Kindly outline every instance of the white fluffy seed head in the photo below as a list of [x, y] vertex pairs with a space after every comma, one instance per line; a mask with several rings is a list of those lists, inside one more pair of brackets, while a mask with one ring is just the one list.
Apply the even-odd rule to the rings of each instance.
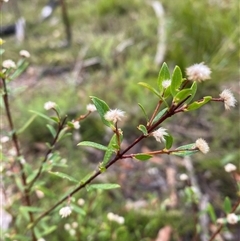
[[210, 77], [211, 71], [209, 67], [202, 62], [203, 63], [195, 64], [191, 66], [186, 69], [186, 74], [189, 80], [194, 81], [200, 81], [198, 82], [204, 81], [211, 78]]

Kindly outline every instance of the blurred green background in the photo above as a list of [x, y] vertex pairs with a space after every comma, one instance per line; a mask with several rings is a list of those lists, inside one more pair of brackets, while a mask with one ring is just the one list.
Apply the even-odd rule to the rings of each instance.
[[[26, 49], [31, 53], [30, 68], [12, 84], [12, 108], [16, 125], [18, 129], [30, 118], [32, 109], [43, 112], [43, 104], [48, 101], [55, 101], [62, 110], [62, 114], [68, 113], [70, 120], [87, 111], [85, 107], [90, 101], [89, 95], [96, 96], [106, 101], [111, 108], [119, 108], [127, 112], [128, 119], [123, 126], [126, 145], [138, 136], [137, 125], [143, 123], [143, 116], [137, 103], [141, 103], [151, 113], [157, 100], [151, 93], [136, 84], [141, 81], [155, 84], [160, 66], [155, 61], [158, 43], [163, 43], [162, 59], [172, 69], [178, 64], [182, 70], [195, 63], [205, 62], [212, 70], [212, 79], [200, 84], [196, 99], [206, 95], [217, 96], [223, 89], [230, 88], [239, 102], [239, 24], [239, 1], [210, 0], [160, 1], [164, 11], [160, 19], [156, 15], [151, 1], [133, 0], [95, 0], [67, 1], [66, 5], [71, 28], [72, 40], [70, 46], [63, 46], [66, 39], [65, 27], [62, 18], [61, 8], [57, 7], [50, 19], [40, 22], [40, 13], [46, 2], [38, 0], [29, 1], [23, 0], [18, 3], [20, 15], [24, 17], [26, 22], [26, 39], [20, 43], [12, 36], [5, 39], [3, 59], [19, 59], [19, 50]], [[78, 221], [79, 225], [77, 231], [79, 238], [72, 236], [63, 228], [61, 233], [56, 231], [46, 236], [47, 240], [117, 240], [155, 240], [160, 229], [169, 224], [173, 229], [172, 240], [191, 240], [194, 234], [193, 217], [192, 212], [188, 210], [186, 200], [182, 197], [183, 183], [177, 183], [174, 188], [178, 196], [178, 204], [173, 207], [164, 204], [171, 192], [166, 176], [166, 170], [170, 167], [175, 168], [177, 181], [179, 173], [186, 172], [181, 160], [165, 157], [148, 163], [124, 162], [109, 170], [99, 181], [112, 181], [123, 185], [121, 189], [108, 192], [80, 193], [76, 196], [85, 199], [86, 216], [70, 216], [68, 222]], [[230, 111], [225, 111], [223, 104], [211, 103], [194, 113], [181, 114], [164, 125], [175, 138], [175, 146], [187, 144], [193, 142], [199, 137], [206, 138], [212, 151], [205, 156], [197, 155], [192, 158], [202, 192], [208, 194], [211, 202], [220, 215], [222, 202], [224, 196], [230, 196], [233, 200], [237, 199], [237, 190], [229, 174], [225, 173], [223, 167], [226, 163], [231, 162], [239, 166], [239, 138], [240, 134], [239, 117], [239, 105]], [[98, 118], [97, 113], [93, 115], [81, 123], [81, 128], [58, 147], [62, 157], [68, 160], [69, 168], [65, 171], [78, 179], [96, 167], [103, 154], [75, 146], [81, 140], [88, 140], [106, 144], [109, 136]], [[39, 157], [45, 151], [44, 143], [50, 136], [44, 119], [36, 119], [20, 138], [29, 160], [36, 164]], [[1, 13], [2, 25], [14, 23], [19, 17], [14, 1], [3, 5]], [[52, 192], [64, 194], [63, 185], [58, 178], [47, 177], [48, 187]], [[110, 224], [106, 217], [107, 212], [113, 212], [125, 217], [125, 225]], [[135, 202], [144, 199], [144, 205], [136, 210], [126, 208], [126, 202]], [[137, 150], [142, 150], [146, 147], [155, 148], [154, 143], [143, 143]], [[62, 219], [59, 225], [63, 227], [66, 221]], [[41, 205], [50, 205], [46, 200]], [[163, 31], [158, 35], [159, 27]]]

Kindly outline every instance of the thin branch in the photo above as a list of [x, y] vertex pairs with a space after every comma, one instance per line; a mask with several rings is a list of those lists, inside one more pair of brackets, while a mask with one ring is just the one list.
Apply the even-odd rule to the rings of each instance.
[[33, 185], [40, 176], [41, 174], [43, 169], [43, 165], [48, 159], [49, 154], [52, 152], [55, 146], [55, 144], [56, 144], [60, 133], [64, 126], [67, 119], [67, 117], [65, 117], [62, 122], [62, 123], [59, 124], [58, 129], [58, 130], [54, 139], [52, 142], [52, 143], [49, 149], [46, 153], [42, 161], [37, 173], [33, 179], [29, 184], [27, 190], [29, 193]]
[[[9, 101], [8, 96], [8, 92], [6, 84], [6, 80], [3, 78], [2, 77], [3, 91], [4, 91], [3, 98], [4, 103], [6, 112], [7, 118], [9, 124], [10, 130], [12, 134], [12, 138], [13, 144], [16, 150], [17, 156], [20, 159], [22, 156], [19, 144], [18, 137], [15, 130], [10, 109]], [[18, 164], [20, 169], [21, 177], [22, 184], [24, 188], [24, 197], [26, 205], [29, 207], [31, 206], [31, 202], [29, 194], [27, 190], [26, 189], [27, 182], [26, 181], [26, 174], [25, 174], [23, 165], [19, 159]], [[32, 239], [34, 241], [38, 240], [37, 239], [35, 235], [34, 229], [33, 228], [31, 229]], [[31, 222], [35, 222], [34, 221], [33, 213], [29, 211], [28, 214]]]
[[[50, 213], [57, 207], [65, 201], [70, 197], [76, 193], [83, 188], [102, 173], [100, 170], [97, 170], [93, 172], [93, 174], [83, 183], [82, 183], [72, 191], [60, 200], [49, 209], [43, 213], [37, 218], [36, 218], [34, 222], [30, 223], [32, 224], [28, 227], [31, 228], [35, 227], [38, 222], [44, 217]], [[105, 167], [105, 169], [107, 169], [112, 165], [119, 160], [123, 158], [124, 154], [126, 153], [133, 147], [143, 139], [147, 137], [143, 135], [141, 135], [131, 144], [123, 151], [118, 153], [117, 154], [112, 160], [108, 162], [108, 163]], [[154, 126], [150, 128], [150, 131], [155, 128], [157, 123], [158, 123], [158, 125], [164, 121], [166, 119], [170, 117], [174, 114], [173, 110], [169, 111], [171, 112], [167, 112], [164, 116], [163, 115], [160, 119]]]

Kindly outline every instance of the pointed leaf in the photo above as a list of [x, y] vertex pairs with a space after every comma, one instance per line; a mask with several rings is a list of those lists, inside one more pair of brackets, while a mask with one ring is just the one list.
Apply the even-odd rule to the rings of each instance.
[[211, 96], [206, 96], [202, 99], [204, 100], [196, 101], [187, 106], [186, 111], [190, 111], [198, 109], [210, 101], [212, 98]]
[[197, 91], [197, 83], [198, 82], [194, 81], [190, 89], [192, 90], [191, 94], [192, 94], [190, 98], [189, 97], [185, 103], [188, 103], [186, 104], [190, 103], [193, 98], [194, 98]]
[[35, 114], [51, 122], [56, 122], [48, 116], [40, 112], [32, 110], [30, 110], [30, 112]]
[[77, 146], [86, 146], [95, 148], [101, 150], [107, 151], [108, 149], [108, 147], [102, 145], [94, 142], [87, 141], [83, 141], [79, 143], [78, 142]]
[[143, 125], [139, 125], [137, 128], [142, 132], [144, 136], [148, 136], [148, 132], [145, 126]]
[[17, 65], [17, 68], [15, 72], [9, 77], [9, 80], [12, 80], [19, 76], [19, 75], [25, 71], [29, 64], [29, 63], [22, 59], [22, 61], [21, 59]]
[[53, 116], [51, 117], [50, 117], [54, 122], [59, 123], [60, 123], [60, 121], [58, 117]]
[[148, 89], [156, 95], [161, 99], [162, 99], [162, 97], [158, 91], [154, 88], [148, 84], [144, 82], [139, 82], [138, 84]]
[[68, 179], [70, 181], [75, 183], [79, 183], [79, 181], [72, 177], [64, 173], [59, 172], [55, 172], [49, 171], [49, 173], [64, 179]]
[[26, 206], [21, 206], [20, 209], [21, 211], [26, 212], [42, 212], [43, 210], [43, 208]]
[[90, 173], [83, 177], [80, 181], [81, 184], [83, 184], [87, 182], [94, 174], [95, 176], [96, 171], [94, 171]]
[[56, 135], [56, 131], [52, 125], [46, 124], [48, 125], [46, 125], [53, 137], [53, 139]]
[[134, 158], [141, 161], [146, 161], [150, 159], [150, 157], [151, 159], [153, 155], [146, 154], [142, 153], [138, 154], [134, 154]]
[[172, 152], [171, 154], [179, 156], [188, 156], [196, 153], [197, 152], [199, 151], [197, 150], [190, 150], [194, 148], [195, 148], [195, 143], [190, 144], [181, 146], [176, 149], [177, 150], [176, 152]]
[[67, 133], [68, 129], [66, 128], [65, 128], [61, 130], [58, 137], [57, 142], [58, 142], [63, 139], [63, 138], [68, 136], [72, 134], [71, 133]]
[[170, 149], [172, 147], [173, 141], [173, 137], [169, 134], [165, 136], [164, 135], [165, 143], [165, 147], [166, 149]]
[[71, 206], [72, 209], [77, 213], [83, 216], [87, 215], [86, 214], [85, 210], [77, 205], [76, 205], [72, 203]]
[[17, 131], [17, 134], [20, 134], [26, 130], [28, 126], [31, 126], [29, 125], [33, 122], [37, 115], [33, 115], [25, 124], [24, 126]]
[[210, 203], [208, 203], [207, 208], [207, 210], [211, 219], [212, 222], [215, 223], [216, 223], [217, 217], [215, 211], [213, 207]]
[[175, 96], [173, 100], [174, 103], [177, 104], [181, 102], [182, 101], [187, 98], [187, 97], [192, 95], [192, 90], [190, 89], [184, 89], [180, 91], [175, 95]]
[[157, 122], [166, 112], [168, 109], [167, 107], [165, 108], [158, 113], [155, 117], [153, 121], [153, 123]]
[[231, 212], [232, 207], [230, 198], [229, 197], [225, 197], [224, 202], [224, 206], [223, 204], [225, 213], [227, 213], [227, 214]]
[[51, 233], [56, 230], [58, 226], [56, 225], [52, 225], [54, 226], [50, 226], [46, 228], [42, 233], [41, 231], [41, 236], [45, 236]]
[[148, 123], [149, 119], [143, 106], [139, 103], [138, 104], [139, 106], [143, 112], [144, 115]]
[[171, 78], [169, 69], [166, 63], [164, 62], [162, 65], [162, 66], [159, 72], [158, 79], [157, 83], [160, 91], [162, 92], [163, 90], [162, 82], [165, 80], [170, 80]]
[[90, 96], [90, 97], [94, 104], [102, 120], [103, 124], [105, 124], [107, 126], [111, 127], [112, 125], [112, 123], [108, 121], [104, 118], [104, 116], [106, 113], [106, 112], [110, 110], [110, 109], [106, 102], [96, 97], [92, 96]]
[[179, 90], [179, 88], [182, 82], [182, 74], [181, 69], [177, 66], [176, 66], [173, 72], [173, 74], [171, 84], [171, 93], [173, 97], [176, 95]]
[[90, 191], [94, 189], [102, 190], [106, 190], [119, 188], [122, 187], [118, 184], [113, 184], [109, 183], [111, 184], [91, 184], [86, 186], [87, 191]]

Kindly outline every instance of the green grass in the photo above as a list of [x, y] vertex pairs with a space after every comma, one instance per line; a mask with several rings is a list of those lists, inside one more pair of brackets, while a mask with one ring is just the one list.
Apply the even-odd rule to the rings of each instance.
[[[37, 72], [37, 82], [35, 86], [12, 93], [14, 117], [18, 129], [31, 117], [30, 109], [42, 111], [45, 102], [51, 100], [59, 105], [63, 114], [67, 113], [70, 120], [85, 112], [85, 107], [90, 101], [89, 95], [93, 95], [105, 100], [111, 108], [120, 108], [127, 112], [128, 119], [123, 129], [129, 139], [134, 139], [138, 132], [136, 125], [143, 122], [141, 111], [137, 104], [139, 101], [151, 113], [156, 99], [151, 93], [140, 87], [137, 83], [143, 81], [154, 84], [158, 75], [159, 67], [154, 62], [158, 38], [157, 33], [158, 21], [151, 6], [142, 0], [129, 1], [125, 0], [97, 0], [67, 1], [68, 11], [72, 29], [73, 39], [71, 46], [64, 48], [57, 47], [65, 40], [64, 27], [62, 23], [60, 7], [56, 9], [53, 17], [42, 23], [37, 23], [35, 13], [40, 12], [43, 5], [43, 1], [37, 0], [32, 3], [25, 0], [18, 4], [27, 24], [27, 38], [22, 44], [16, 44], [14, 37], [6, 38], [4, 59], [18, 60], [18, 51], [25, 49], [31, 53], [31, 65]], [[199, 99], [205, 94], [217, 96], [222, 88], [231, 88], [237, 97], [238, 65], [238, 42], [239, 28], [235, 26], [238, 19], [237, 1], [226, 1], [227, 5], [224, 9], [219, 4], [211, 5], [208, 0], [200, 1], [189, 0], [183, 1], [172, 1], [162, 0], [165, 11], [167, 41], [167, 49], [164, 59], [172, 70], [175, 65], [179, 65], [183, 70], [188, 66], [203, 61], [212, 68], [212, 79], [200, 85]], [[174, 229], [174, 241], [180, 236], [187, 241], [194, 232], [193, 223], [188, 222], [192, 219], [191, 212], [186, 220], [181, 219], [185, 211], [184, 207], [178, 207], [178, 210], [163, 211], [159, 204], [154, 213], [149, 214], [148, 210], [143, 209], [138, 212], [124, 210], [125, 198], [124, 192], [118, 190], [113, 193], [109, 192], [97, 194], [83, 192], [83, 196], [88, 205], [89, 218], [79, 216], [68, 219], [69, 223], [78, 218], [81, 225], [79, 229], [85, 240], [138, 240], [145, 241], [153, 240], [161, 227], [170, 224]], [[223, 172], [224, 159], [232, 153], [231, 162], [239, 160], [239, 132], [236, 127], [240, 118], [238, 108], [226, 113], [223, 106], [212, 103], [198, 113], [189, 114], [167, 122], [167, 127], [172, 131], [183, 125], [185, 131], [176, 133], [176, 144], [193, 142], [196, 133], [208, 133], [207, 137], [212, 151], [205, 160], [200, 156], [196, 156], [194, 163], [198, 177], [212, 183], [216, 180], [220, 182], [215, 191], [219, 194], [213, 201], [218, 210], [224, 197], [236, 189], [227, 187], [232, 184], [230, 177]], [[71, 164], [66, 173], [80, 179], [99, 162], [92, 154], [83, 152], [70, 137], [64, 146], [60, 144], [59, 149]], [[44, 119], [36, 119], [20, 137], [26, 146], [25, 150], [36, 163], [39, 154], [31, 151], [36, 143], [44, 143], [49, 136]], [[56, 67], [69, 67], [72, 72], [80, 54], [86, 47], [87, 51], [81, 56], [85, 60], [97, 56], [101, 61], [100, 65], [87, 68], [81, 71], [82, 83], [76, 83], [71, 72], [52, 76], [44, 76], [42, 71]], [[95, 113], [90, 119], [82, 122], [80, 131], [81, 139], [99, 142], [106, 142], [106, 132]], [[113, 236], [109, 238], [109, 224], [106, 218], [106, 213], [111, 211], [123, 215], [126, 221], [124, 226], [114, 226]], [[3, 25], [16, 20], [11, 6], [1, 12]], [[62, 194], [62, 185], [58, 178], [50, 177], [47, 183], [48, 187]], [[62, 239], [75, 240], [64, 230], [45, 237], [54, 241]], [[122, 53], [117, 53], [117, 46], [129, 38], [132, 42]], [[49, 222], [54, 223], [58, 215], [56, 211]], [[138, 185], [133, 178], [128, 181], [130, 186]], [[167, 192], [161, 194], [161, 201], [168, 197]], [[119, 176], [115, 176], [111, 181], [119, 182]], [[49, 206], [49, 202], [43, 202], [44, 208]], [[186, 133], [192, 127], [195, 133]], [[63, 228], [65, 220], [58, 224]], [[146, 198], [149, 203], [154, 198]], [[141, 197], [148, 197], [144, 192]], [[28, 72], [24, 77], [30, 77]], [[153, 195], [159, 195], [157, 191]], [[140, 173], [140, 177], [145, 173]]]

